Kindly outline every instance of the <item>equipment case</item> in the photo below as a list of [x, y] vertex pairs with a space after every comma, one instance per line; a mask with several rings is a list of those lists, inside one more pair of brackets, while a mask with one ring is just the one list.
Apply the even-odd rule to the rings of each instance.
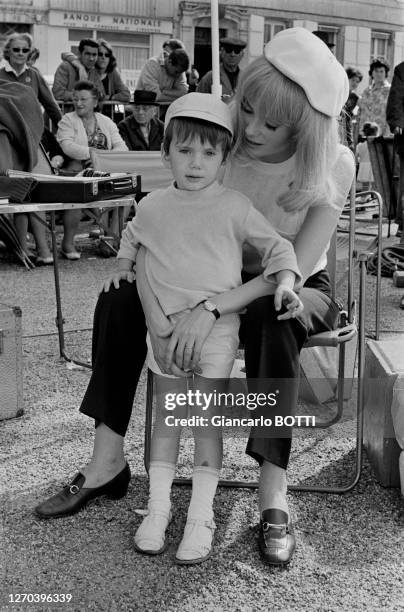
[[11, 307], [4, 304], [0, 304], [0, 420], [21, 416], [23, 413], [23, 378], [22, 355], [22, 328], [21, 324], [22, 316], [21, 309], [17, 307]]
[[117, 199], [136, 192], [136, 175], [116, 175], [118, 176], [100, 177], [48, 177], [39, 179], [31, 191], [29, 197], [30, 201], [35, 202], [47, 203], [58, 202], [84, 203], [99, 200]]
[[[20, 197], [12, 197], [13, 201], [43, 203], [67, 202], [72, 203], [84, 203], [100, 200], [117, 199], [137, 192], [136, 174], [117, 173], [106, 176], [79, 176], [71, 177], [30, 173], [20, 171], [8, 170], [7, 185], [9, 194], [14, 194]], [[27, 179], [31, 180], [30, 184], [26, 186]], [[0, 191], [1, 189], [1, 176], [0, 178]]]

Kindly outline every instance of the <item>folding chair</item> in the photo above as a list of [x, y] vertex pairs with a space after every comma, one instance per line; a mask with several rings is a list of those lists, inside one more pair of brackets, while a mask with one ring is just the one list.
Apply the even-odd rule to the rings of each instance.
[[[369, 253], [358, 254], [355, 250], [355, 182], [350, 191], [349, 219], [348, 278], [348, 286], [346, 308], [341, 314], [339, 327], [335, 330], [314, 335], [308, 339], [304, 348], [318, 346], [338, 347], [339, 351], [338, 363], [337, 408], [335, 416], [327, 422], [318, 424], [322, 428], [329, 427], [337, 422], [341, 417], [344, 405], [345, 344], [358, 336], [358, 363], [356, 409], [356, 429], [355, 468], [350, 482], [344, 486], [329, 486], [301, 485], [289, 486], [290, 490], [331, 493], [344, 493], [350, 491], [359, 481], [362, 465], [363, 415], [364, 393], [365, 315], [366, 263]], [[148, 369], [147, 380], [145, 430], [144, 463], [148, 472], [152, 427], [153, 397], [153, 373]], [[356, 323], [356, 302], [354, 298], [353, 282], [354, 278], [354, 264], [357, 259], [360, 267], [359, 307], [358, 327]], [[235, 480], [219, 480], [219, 486], [239, 488], [258, 488], [258, 482]], [[336, 236], [334, 236], [329, 254], [331, 266], [331, 274], [335, 269], [335, 258]], [[173, 480], [175, 484], [186, 485], [191, 483], [190, 479], [181, 478]], [[374, 195], [378, 201], [380, 208], [382, 205], [380, 195], [375, 193]], [[334, 287], [336, 282], [331, 282]]]
[[111, 172], [126, 172], [136, 174], [140, 186], [139, 191], [144, 195], [153, 190], [169, 186], [173, 179], [171, 171], [163, 166], [160, 151], [117, 151], [95, 150], [91, 156], [94, 169], [97, 170]]
[[[147, 193], [154, 189], [167, 187], [172, 180], [172, 175], [170, 171], [165, 168], [161, 160], [161, 156], [159, 151], [123, 151], [91, 150], [91, 159], [94, 170], [113, 173], [125, 173], [136, 174], [136, 182], [137, 186], [135, 199], [138, 201]], [[115, 215], [110, 223], [109, 227], [101, 226], [109, 236], [99, 237], [114, 254], [118, 252], [111, 242], [107, 238], [114, 240], [121, 234], [123, 223], [130, 211], [118, 210], [118, 222]]]

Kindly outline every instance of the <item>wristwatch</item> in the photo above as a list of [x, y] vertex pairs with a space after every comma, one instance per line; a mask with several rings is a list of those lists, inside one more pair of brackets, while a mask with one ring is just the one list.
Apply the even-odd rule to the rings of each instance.
[[215, 304], [208, 300], [203, 301], [203, 305], [204, 309], [210, 312], [214, 315], [216, 319], [219, 319], [220, 317], [220, 313], [216, 305], [217, 304]]

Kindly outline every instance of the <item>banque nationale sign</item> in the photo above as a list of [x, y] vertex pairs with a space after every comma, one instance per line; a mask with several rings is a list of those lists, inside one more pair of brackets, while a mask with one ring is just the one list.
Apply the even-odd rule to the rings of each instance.
[[91, 28], [126, 31], [149, 33], [157, 33], [172, 34], [172, 22], [167, 20], [162, 20], [144, 17], [113, 15], [104, 15], [96, 13], [79, 12], [71, 11], [49, 11], [49, 25], [76, 28]]

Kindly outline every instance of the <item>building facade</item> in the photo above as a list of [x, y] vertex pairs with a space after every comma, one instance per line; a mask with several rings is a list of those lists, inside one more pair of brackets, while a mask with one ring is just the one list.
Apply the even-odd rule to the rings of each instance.
[[[141, 67], [149, 56], [160, 54], [163, 41], [171, 37], [182, 38], [193, 62], [202, 75], [210, 66], [210, 2], [206, 0], [22, 0], [8, 1], [0, 0], [0, 43], [11, 32], [30, 31], [41, 54], [36, 66], [51, 79], [61, 59], [61, 53], [67, 50], [76, 50], [81, 38], [104, 38], [113, 45], [123, 78], [132, 90]], [[404, 60], [404, 0], [366, 1], [358, 0], [221, 0], [219, 7], [219, 25], [221, 35], [236, 36], [245, 40], [247, 44], [242, 66], [261, 54], [264, 44], [278, 31], [287, 27], [302, 26], [312, 30], [324, 30], [335, 45], [334, 52], [344, 66], [350, 65], [358, 68], [367, 76], [370, 61], [375, 57], [383, 57], [393, 66]], [[365, 76], [360, 89], [369, 83]]]

